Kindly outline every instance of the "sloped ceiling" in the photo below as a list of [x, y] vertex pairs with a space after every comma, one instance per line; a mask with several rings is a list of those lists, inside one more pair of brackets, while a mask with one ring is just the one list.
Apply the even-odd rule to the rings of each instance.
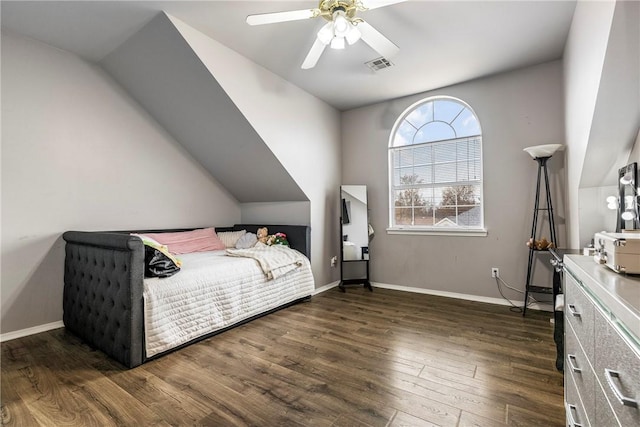
[[101, 64], [151, 115], [241, 203], [251, 202], [306, 201], [306, 196], [213, 76], [203, 64], [166, 15], [161, 13], [102, 60]]
[[364, 63], [380, 56], [365, 43], [360, 41], [344, 50], [326, 49], [315, 68], [303, 71], [300, 66], [323, 23], [321, 18], [250, 27], [245, 21], [246, 15], [316, 8], [319, 0], [208, 0], [194, 1], [172, 0], [82, 1], [1, 1], [0, 2], [2, 24], [5, 28], [75, 53], [92, 62], [99, 61], [147, 23], [159, 12], [163, 11], [340, 110], [346, 110], [378, 102], [427, 91], [511, 70], [560, 59], [569, 33], [576, 0], [541, 1], [537, 0], [414, 0], [362, 12], [359, 16], [381, 32], [400, 48], [400, 53], [392, 58], [393, 67], [373, 73]]
[[620, 167], [626, 164], [640, 129], [640, 37], [638, 21], [640, 17], [640, 2], [617, 1], [616, 5], [598, 92], [580, 184], [581, 188], [598, 187], [604, 185], [617, 185], [617, 172]]

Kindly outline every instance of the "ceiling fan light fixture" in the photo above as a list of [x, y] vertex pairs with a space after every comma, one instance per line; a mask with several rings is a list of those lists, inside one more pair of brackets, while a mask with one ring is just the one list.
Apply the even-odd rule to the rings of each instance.
[[345, 37], [349, 45], [352, 45], [358, 41], [361, 37], [361, 33], [354, 24], [350, 23], [350, 29]]
[[332, 40], [330, 46], [333, 50], [334, 49], [340, 50], [345, 49], [345, 39], [342, 37], [335, 36]]
[[249, 25], [260, 25], [319, 18], [329, 21], [317, 32], [314, 42], [301, 65], [301, 69], [309, 69], [314, 67], [327, 46], [333, 49], [345, 49], [348, 42], [349, 46], [361, 40], [379, 54], [386, 63], [390, 64], [387, 59], [398, 53], [399, 49], [395, 44], [365, 21], [356, 15], [357, 13], [381, 7], [404, 2], [409, 0], [319, 0], [318, 7], [311, 9], [295, 10], [280, 12], [255, 14], [247, 16], [246, 21]]
[[329, 22], [323, 26], [319, 31], [317, 34], [317, 38], [325, 45], [327, 45], [331, 42], [334, 37], [333, 22]]
[[334, 12], [333, 19], [333, 28], [336, 36], [341, 37], [345, 37], [350, 30], [351, 25], [346, 16], [344, 10], [338, 10]]

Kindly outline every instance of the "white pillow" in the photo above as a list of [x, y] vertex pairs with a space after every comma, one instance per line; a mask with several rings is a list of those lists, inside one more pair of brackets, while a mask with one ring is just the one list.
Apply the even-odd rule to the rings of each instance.
[[252, 233], [247, 233], [240, 237], [240, 238], [237, 242], [235, 247], [238, 249], [245, 249], [253, 247], [257, 242], [257, 238], [256, 234]]
[[220, 239], [224, 243], [226, 248], [231, 248], [235, 247], [238, 241], [242, 236], [246, 234], [246, 230], [241, 230], [239, 231], [234, 231], [218, 232], [217, 235]]

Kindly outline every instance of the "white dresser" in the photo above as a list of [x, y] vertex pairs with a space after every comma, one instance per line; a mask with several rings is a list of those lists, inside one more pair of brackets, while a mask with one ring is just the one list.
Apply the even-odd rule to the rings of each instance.
[[591, 257], [567, 254], [564, 258], [565, 332], [565, 355], [564, 368], [565, 402], [567, 426], [613, 427], [617, 426], [630, 427], [640, 426], [640, 276], [627, 276], [615, 273], [605, 266], [596, 264]]

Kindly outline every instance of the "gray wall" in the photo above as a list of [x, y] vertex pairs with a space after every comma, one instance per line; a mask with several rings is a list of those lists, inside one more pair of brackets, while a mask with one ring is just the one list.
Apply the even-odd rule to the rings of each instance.
[[[525, 243], [529, 236], [532, 218], [537, 165], [522, 149], [527, 146], [564, 142], [562, 83], [562, 68], [558, 61], [348, 111], [343, 113], [343, 182], [367, 184], [371, 221], [377, 233], [370, 245], [371, 277], [374, 282], [491, 298], [499, 297], [495, 281], [490, 276], [490, 267], [499, 267], [503, 278], [520, 289], [524, 288], [528, 251]], [[467, 102], [478, 115], [483, 131], [484, 207], [488, 237], [389, 235], [384, 231], [388, 226], [388, 149], [390, 133], [395, 122], [405, 109], [419, 100], [434, 95], [449, 95]], [[563, 152], [558, 152], [549, 162], [559, 240], [562, 245], [566, 240], [563, 199], [564, 187]], [[547, 262], [542, 262], [540, 268], [545, 280], [551, 280]], [[508, 293], [513, 298], [521, 298], [518, 294]]]
[[[330, 267], [328, 260], [339, 252], [337, 212], [340, 165], [340, 112], [177, 20], [180, 34], [164, 15], [157, 35], [179, 46], [180, 61], [197, 68], [198, 83], [232, 109], [235, 120], [241, 117], [252, 140], [260, 140], [260, 149], [244, 149], [225, 157], [214, 143], [206, 154], [173, 139], [177, 128], [193, 127], [204, 121], [200, 110], [169, 127], [159, 123], [101, 69], [69, 53], [17, 36], [3, 35], [2, 48], [3, 127], [2, 132], [2, 334], [33, 332], [61, 325], [63, 251], [62, 232], [69, 229], [98, 230], [184, 227], [204, 225], [227, 225], [240, 222], [310, 224], [312, 231], [312, 267], [317, 287], [337, 280], [337, 270]], [[278, 176], [265, 172], [251, 181], [265, 185], [257, 194], [249, 182], [233, 194], [214, 178], [217, 168], [202, 158], [218, 155], [233, 166], [239, 183], [269, 159]], [[183, 81], [177, 92], [188, 89], [193, 74], [170, 68], [177, 82]], [[171, 194], [171, 204], [159, 199], [150, 192], [159, 183]], [[248, 142], [232, 133], [226, 138], [211, 138], [231, 145]], [[152, 107], [163, 108], [159, 102], [148, 101], [149, 111], [167, 119]], [[123, 66], [124, 59], [112, 57], [111, 71]], [[201, 73], [215, 71], [224, 83], [224, 90], [212, 76]], [[156, 76], [152, 69], [143, 67], [132, 72]], [[293, 186], [280, 185], [284, 176]], [[225, 177], [233, 180], [233, 172]]]
[[101, 69], [82, 60], [74, 55], [32, 40], [2, 33], [2, 213], [1, 332], [5, 333], [62, 321], [63, 249], [61, 234], [69, 229], [96, 230], [182, 227], [205, 225], [229, 225], [240, 221], [240, 205], [187, 152], [108, 76]]

